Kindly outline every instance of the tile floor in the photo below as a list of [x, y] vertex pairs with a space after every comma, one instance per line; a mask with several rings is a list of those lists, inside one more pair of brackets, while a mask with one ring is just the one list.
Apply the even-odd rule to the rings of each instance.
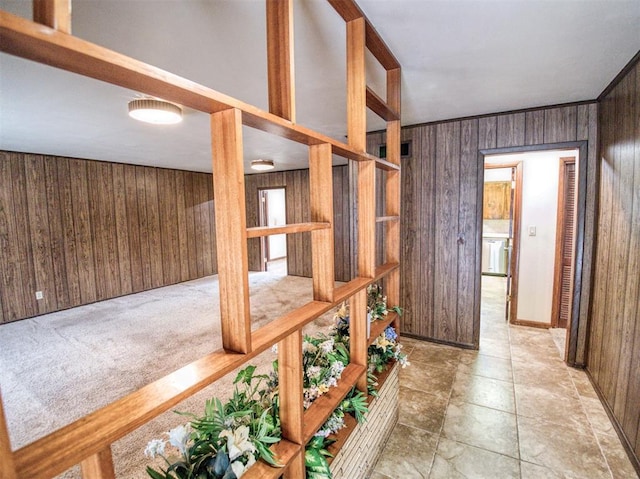
[[480, 351], [472, 351], [409, 339], [403, 339], [412, 366], [401, 371], [399, 421], [370, 479], [443, 478], [597, 479], [602, 478], [629, 479], [637, 476], [597, 396], [584, 372], [567, 367], [561, 359], [562, 335], [546, 330], [507, 325], [504, 319], [504, 279], [483, 276], [483, 292]]

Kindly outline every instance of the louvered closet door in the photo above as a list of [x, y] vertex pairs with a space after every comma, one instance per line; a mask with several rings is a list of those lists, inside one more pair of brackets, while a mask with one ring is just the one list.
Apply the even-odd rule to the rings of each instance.
[[561, 213], [563, 221], [558, 223], [558, 227], [562, 234], [560, 241], [560, 252], [561, 258], [556, 267], [561, 267], [559, 285], [556, 286], [559, 298], [559, 303], [555, 309], [557, 312], [557, 327], [566, 328], [569, 324], [571, 313], [571, 301], [573, 288], [572, 279], [572, 273], [575, 214], [575, 179], [576, 173], [575, 158], [560, 158], [564, 163], [564, 172], [561, 184], [562, 190], [559, 195], [563, 202]]

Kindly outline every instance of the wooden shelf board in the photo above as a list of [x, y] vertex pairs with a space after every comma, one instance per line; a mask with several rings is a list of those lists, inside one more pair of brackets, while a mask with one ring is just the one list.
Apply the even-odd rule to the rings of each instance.
[[384, 216], [376, 217], [376, 223], [389, 222], [395, 221], [399, 221], [400, 220], [400, 216], [394, 215], [390, 216]]
[[386, 263], [376, 268], [376, 275], [374, 281], [377, 281], [381, 279], [392, 271], [400, 267], [398, 263]]
[[357, 277], [339, 287], [334, 290], [334, 301], [338, 303], [344, 301], [354, 294], [358, 291], [368, 286], [372, 281], [370, 278]]
[[398, 317], [397, 312], [389, 311], [388, 315], [382, 320], [376, 320], [371, 322], [370, 331], [370, 336], [368, 340], [368, 344], [371, 345], [376, 339], [379, 335], [383, 333], [388, 326]]
[[400, 166], [393, 163], [389, 161], [379, 158], [375, 158], [377, 168], [388, 171], [398, 171], [400, 170]]
[[271, 446], [271, 450], [275, 453], [276, 460], [282, 467], [274, 467], [261, 460], [257, 461], [252, 467], [247, 470], [243, 476], [246, 479], [277, 479], [286, 471], [289, 464], [300, 451], [303, 446], [293, 443], [282, 438], [281, 441]]
[[389, 107], [386, 102], [375, 93], [371, 88], [367, 86], [366, 89], [366, 101], [367, 107], [375, 113], [380, 117], [386, 121], [394, 121], [399, 120], [399, 115], [394, 110]]
[[342, 400], [357, 382], [361, 375], [366, 373], [366, 367], [351, 363], [344, 370], [337, 386], [332, 388], [326, 393], [313, 402], [313, 404], [305, 411], [304, 418], [303, 433], [304, 443], [308, 442], [333, 412]]
[[292, 234], [324, 229], [328, 229], [331, 227], [331, 223], [327, 222], [307, 222], [305, 223], [298, 223], [279, 226], [261, 227], [255, 227], [247, 228], [247, 238], [255, 238], [281, 234]]

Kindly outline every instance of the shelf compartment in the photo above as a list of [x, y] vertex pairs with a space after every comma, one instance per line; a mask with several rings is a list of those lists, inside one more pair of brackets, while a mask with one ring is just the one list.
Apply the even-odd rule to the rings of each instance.
[[371, 322], [370, 331], [370, 336], [368, 340], [368, 345], [371, 345], [379, 335], [383, 333], [387, 327], [391, 324], [398, 318], [398, 314], [390, 310], [385, 319], [381, 320], [376, 320]]
[[366, 373], [366, 367], [352, 363], [346, 366], [344, 370], [337, 386], [332, 388], [326, 393], [313, 402], [304, 414], [303, 437], [305, 443], [308, 442], [325, 422], [356, 383], [361, 376]]
[[247, 238], [255, 238], [264, 237], [272, 235], [285, 234], [291, 234], [307, 232], [316, 230], [327, 229], [331, 228], [331, 223], [327, 222], [307, 222], [303, 223], [297, 223], [279, 226], [259, 227], [255, 227], [247, 228]]

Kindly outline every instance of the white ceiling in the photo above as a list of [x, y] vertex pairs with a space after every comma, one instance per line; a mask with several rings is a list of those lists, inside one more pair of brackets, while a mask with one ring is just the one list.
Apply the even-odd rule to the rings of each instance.
[[[576, 101], [595, 99], [640, 48], [640, 0], [359, 0], [359, 4], [403, 66], [403, 104], [402, 121], [404, 125]], [[211, 161], [208, 116], [188, 110], [181, 125], [160, 127], [138, 123], [126, 116], [127, 102], [140, 94], [0, 53], [0, 149], [169, 167], [199, 171], [211, 171]], [[73, 0], [73, 34], [175, 73], [267, 110], [267, 92], [264, 0], [136, 0]], [[345, 92], [345, 35], [343, 22], [325, 0], [304, 0], [294, 3], [297, 122], [344, 141], [346, 129]], [[282, 170], [306, 166], [306, 148], [245, 127], [245, 160], [270, 157]], [[0, 8], [30, 19], [31, 2], [0, 0]], [[384, 97], [381, 69], [371, 62], [368, 66], [369, 83]], [[378, 130], [384, 125], [371, 114], [367, 130]]]

